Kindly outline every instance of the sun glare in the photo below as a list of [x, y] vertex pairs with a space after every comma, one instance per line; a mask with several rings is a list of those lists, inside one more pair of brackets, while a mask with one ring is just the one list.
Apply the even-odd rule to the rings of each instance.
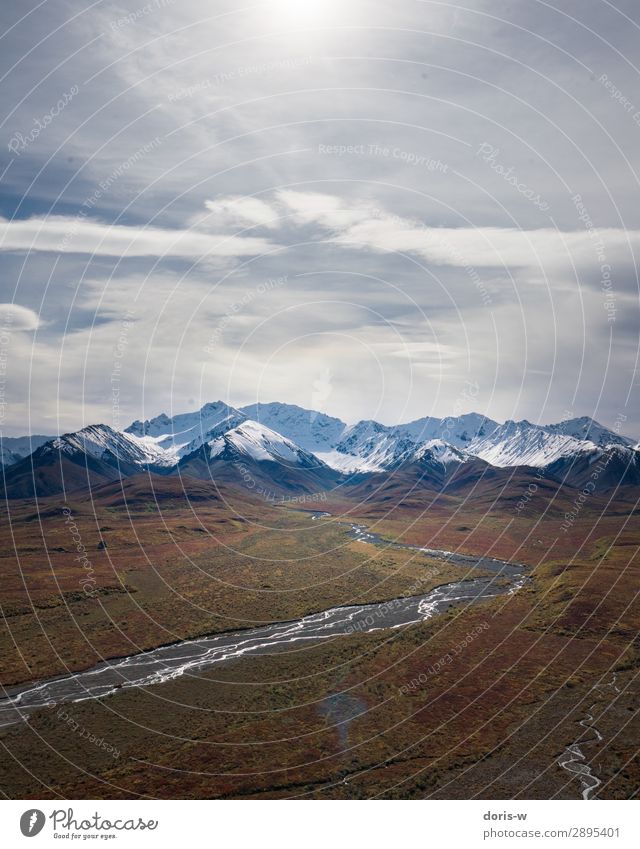
[[287, 25], [304, 27], [323, 26], [331, 24], [335, 17], [336, 4], [334, 0], [274, 0], [270, 7], [270, 11], [274, 25]]

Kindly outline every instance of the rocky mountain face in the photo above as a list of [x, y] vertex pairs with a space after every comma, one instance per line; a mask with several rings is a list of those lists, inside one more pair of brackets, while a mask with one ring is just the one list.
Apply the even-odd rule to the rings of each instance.
[[[464, 480], [488, 466], [499, 469], [528, 467], [540, 471], [541, 476], [578, 488], [595, 477], [598, 488], [640, 484], [640, 454], [634, 441], [585, 417], [542, 426], [523, 420], [500, 424], [475, 412], [441, 420], [430, 417], [392, 426], [366, 419], [350, 426], [336, 417], [278, 402], [235, 408], [222, 401], [209, 403], [193, 413], [163, 414], [144, 421], [135, 421], [122, 432], [100, 423], [56, 438], [34, 436], [2, 440], [5, 492], [17, 496], [62, 491], [65, 468], [69, 484], [77, 487], [145, 471], [163, 475], [188, 474], [202, 478], [236, 480], [239, 465], [253, 468], [253, 480], [274, 483], [277, 490], [306, 492], [369, 475], [391, 474], [418, 475], [445, 484], [459, 467], [466, 465]], [[86, 481], [77, 471], [86, 467]]]

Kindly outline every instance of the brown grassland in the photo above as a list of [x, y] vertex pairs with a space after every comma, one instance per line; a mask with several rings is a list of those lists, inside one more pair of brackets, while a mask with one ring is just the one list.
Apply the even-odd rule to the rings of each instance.
[[[388, 538], [526, 563], [531, 580], [515, 595], [496, 598], [407, 627], [341, 637], [268, 656], [240, 658], [158, 686], [120, 691], [104, 699], [65, 705], [66, 714], [119, 752], [119, 758], [85, 739], [50, 707], [1, 732], [0, 788], [7, 796], [23, 798], [371, 798], [580, 798], [581, 782], [556, 764], [565, 747], [589, 735], [578, 723], [591, 709], [603, 743], [584, 743], [583, 750], [601, 784], [595, 796], [629, 799], [640, 785], [639, 642], [640, 535], [633, 499], [613, 504], [593, 499], [566, 534], [561, 529], [564, 504], [530, 503], [519, 513], [510, 503], [448, 497], [402, 505], [390, 513], [373, 501], [356, 505], [343, 496], [318, 507], [357, 518]], [[79, 567], [59, 499], [12, 503], [2, 520], [2, 683], [8, 685], [91, 666], [104, 657], [119, 656], [188, 637], [292, 618], [339, 604], [393, 598], [460, 578], [461, 570], [417, 552], [362, 545], [349, 539], [345, 523], [310, 521], [309, 512], [252, 500], [238, 492], [228, 494], [231, 506], [201, 484], [188, 502], [164, 483], [156, 504], [143, 480], [128, 481], [124, 497], [119, 483], [107, 486], [95, 497], [68, 501], [91, 563], [98, 591], [89, 597], [79, 589]]]

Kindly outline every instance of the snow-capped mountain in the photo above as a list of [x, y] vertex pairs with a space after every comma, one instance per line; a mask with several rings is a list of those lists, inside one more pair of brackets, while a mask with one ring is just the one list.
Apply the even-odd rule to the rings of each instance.
[[183, 458], [177, 468], [177, 474], [212, 480], [215, 484], [226, 483], [240, 486], [257, 495], [273, 500], [294, 493], [318, 493], [336, 485], [341, 475], [324, 463], [315, 455], [278, 433], [255, 421], [248, 420], [203, 445], [192, 454]]
[[34, 435], [29, 436], [15, 437], [8, 437], [0, 436], [0, 464], [8, 466], [12, 465], [31, 454], [38, 448], [45, 443], [55, 438], [54, 436]]
[[472, 488], [488, 474], [493, 474], [505, 482], [510, 473], [493, 467], [481, 460], [441, 440], [437, 439], [424, 442], [414, 447], [392, 471], [384, 470], [357, 476], [345, 489], [351, 498], [379, 505], [385, 515], [391, 505], [413, 506], [423, 511], [437, 493], [449, 493]]
[[371, 420], [364, 420], [346, 428], [334, 450], [318, 455], [332, 467], [348, 472], [371, 472], [394, 468], [410, 460], [419, 446], [447, 445], [448, 449], [465, 448], [497, 427], [497, 423], [478, 414], [473, 413], [446, 419], [427, 417], [396, 426], [387, 426]]
[[433, 439], [419, 445], [417, 449], [412, 453], [408, 459], [409, 462], [413, 461], [417, 462], [422, 461], [426, 458], [430, 460], [436, 460], [446, 468], [459, 465], [468, 462], [470, 458], [469, 454], [456, 448], [450, 444], [440, 439]]
[[550, 432], [525, 420], [518, 422], [510, 420], [498, 426], [485, 437], [478, 437], [467, 446], [466, 451], [497, 467], [522, 466], [544, 467], [561, 458], [595, 447], [592, 443], [559, 433]]
[[588, 484], [591, 488], [606, 489], [629, 485], [640, 486], [640, 452], [631, 447], [615, 444], [601, 446], [588, 442], [583, 442], [583, 450], [570, 455], [564, 455], [545, 467], [545, 475], [562, 483], [577, 487], [583, 487]]
[[74, 433], [65, 434], [46, 443], [38, 449], [42, 456], [47, 453], [58, 453], [70, 456], [80, 453], [93, 457], [115, 466], [164, 469], [174, 465], [171, 458], [164, 450], [153, 443], [149, 443], [128, 433], [115, 430], [107, 425], [92, 425]]
[[364, 420], [346, 429], [334, 452], [320, 455], [328, 464], [344, 469], [348, 467], [339, 455], [345, 456], [352, 471], [369, 472], [392, 468], [402, 462], [417, 446], [416, 440], [401, 432], [398, 428], [386, 426], [371, 420]]
[[259, 462], [268, 461], [309, 468], [317, 468], [325, 465], [314, 455], [275, 431], [257, 422], [249, 420], [207, 443], [209, 459], [228, 459], [232, 460], [243, 457]]
[[554, 425], [537, 426], [525, 420], [518, 422], [508, 421], [483, 438], [474, 440], [467, 448], [468, 452], [497, 467], [529, 466], [541, 469], [546, 477], [574, 487], [579, 487], [590, 481], [598, 488], [608, 488], [620, 485], [638, 485], [640, 481], [640, 453], [631, 446], [633, 441], [605, 428], [586, 416]]
[[125, 436], [103, 425], [83, 429], [75, 434], [68, 434], [50, 440], [39, 447], [31, 454], [7, 468], [3, 475], [3, 487], [6, 498], [29, 498], [64, 494], [110, 482], [138, 470], [137, 466], [124, 460], [120, 461], [112, 450], [127, 444]]
[[[163, 413], [149, 420], [133, 422], [124, 432], [99, 423], [53, 439], [30, 437], [3, 439], [1, 444], [7, 492], [15, 468], [16, 492], [30, 494], [29, 475], [35, 476], [40, 463], [50, 471], [55, 458], [69, 457], [77, 467], [90, 459], [93, 477], [103, 481], [115, 469], [118, 475], [130, 475], [144, 470], [162, 474], [190, 474], [204, 478], [237, 479], [236, 471], [228, 475], [223, 464], [237, 465], [239, 460], [260, 466], [257, 478], [278, 480], [281, 488], [293, 490], [298, 484], [304, 491], [340, 480], [403, 470], [403, 475], [431, 476], [433, 480], [449, 481], [450, 470], [465, 465], [456, 478], [485, 474], [486, 464], [496, 468], [535, 467], [547, 478], [577, 487], [599, 462], [607, 471], [599, 476], [600, 485], [616, 486], [616, 476], [625, 483], [640, 483], [640, 455], [637, 444], [587, 417], [542, 426], [523, 420], [499, 424], [477, 413], [442, 419], [427, 417], [391, 427], [368, 419], [349, 426], [337, 418], [279, 402], [252, 405], [238, 409], [218, 400], [193, 412], [169, 416]], [[41, 491], [52, 492], [63, 480], [47, 471]], [[67, 479], [82, 482], [77, 468], [67, 470]], [[36, 444], [36, 451], [24, 456]]]
[[200, 410], [190, 413], [178, 414], [172, 417], [161, 414], [150, 420], [142, 421], [134, 421], [124, 432], [134, 437], [151, 452], [158, 450], [164, 452], [167, 465], [176, 465], [181, 458], [192, 453], [202, 445], [224, 432], [233, 428], [248, 418], [245, 414], [221, 401], [205, 404]]
[[295, 405], [274, 402], [270, 403], [258, 403], [240, 408], [240, 412], [249, 419], [257, 422], [288, 438], [303, 448], [314, 453], [331, 451], [339, 442], [347, 426], [342, 420], [319, 412], [305, 409]]
[[419, 481], [423, 484], [434, 485], [441, 488], [459, 468], [468, 463], [484, 466], [485, 464], [476, 458], [440, 439], [433, 439], [422, 443], [406, 454], [395, 468], [391, 477], [397, 473], [401, 475], [413, 471], [409, 480]]
[[563, 421], [557, 424], [543, 425], [544, 430], [556, 434], [571, 436], [577, 439], [589, 441], [600, 446], [616, 444], [633, 448], [635, 441], [603, 426], [588, 416], [584, 416]]
[[497, 427], [498, 423], [477, 413], [470, 413], [454, 417], [441, 419], [430, 417], [425, 417], [408, 423], [395, 426], [393, 430], [398, 434], [411, 439], [416, 443], [420, 443], [436, 439], [442, 440], [453, 446], [460, 448], [466, 448], [474, 440], [485, 436]]
[[[333, 450], [319, 455], [327, 464], [346, 473], [359, 472], [364, 473], [391, 470], [420, 459], [424, 452], [430, 461], [433, 453], [457, 464], [474, 455], [493, 466], [502, 468], [524, 466], [546, 469], [555, 464], [548, 474], [555, 476], [563, 467], [561, 462], [583, 456], [590, 457], [592, 462], [601, 457], [604, 450], [614, 445], [627, 449], [633, 441], [614, 432], [585, 417], [550, 426], [540, 426], [527, 421], [508, 421], [501, 425], [479, 414], [468, 414], [443, 420], [427, 417], [407, 424], [390, 427], [371, 421], [362, 421], [346, 429], [341, 440]], [[565, 482], [572, 484], [574, 476], [569, 468], [564, 469]]]

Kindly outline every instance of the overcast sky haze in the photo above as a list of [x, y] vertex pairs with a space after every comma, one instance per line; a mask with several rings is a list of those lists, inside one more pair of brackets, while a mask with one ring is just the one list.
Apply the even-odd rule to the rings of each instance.
[[465, 3], [358, 0], [254, 3], [135, 0], [127, 3], [30, 0], [1, 9], [0, 230], [3, 434], [57, 433], [99, 421], [121, 428], [134, 419], [181, 412], [221, 398], [235, 405], [278, 400], [325, 411], [351, 422], [367, 417], [390, 423], [477, 410], [494, 418], [548, 422], [585, 414], [640, 438], [638, 390], [640, 211], [638, 188], [640, 137], [640, 5], [632, 0], [565, 0], [561, 2], [469, 0]]

